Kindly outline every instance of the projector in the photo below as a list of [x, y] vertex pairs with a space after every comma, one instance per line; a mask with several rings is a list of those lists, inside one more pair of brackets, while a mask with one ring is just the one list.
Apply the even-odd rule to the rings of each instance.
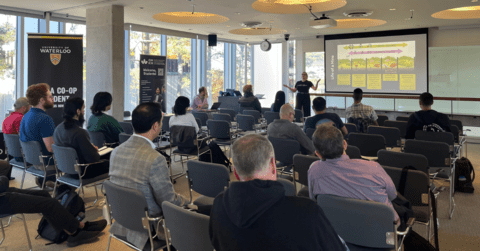
[[337, 21], [329, 18], [324, 15], [321, 17], [310, 21], [309, 24], [311, 28], [320, 29], [332, 27], [336, 27], [337, 25]]

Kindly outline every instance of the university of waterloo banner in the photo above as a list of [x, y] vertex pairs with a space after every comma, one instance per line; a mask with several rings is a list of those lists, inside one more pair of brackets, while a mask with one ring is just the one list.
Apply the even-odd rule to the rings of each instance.
[[54, 99], [54, 108], [47, 110], [47, 114], [52, 117], [56, 125], [63, 121], [63, 107], [66, 100], [71, 97], [83, 97], [83, 35], [53, 34], [43, 34], [33, 33], [28, 35], [28, 86], [39, 83], [46, 83], [50, 85], [52, 94]]
[[140, 83], [139, 90], [140, 103], [149, 102], [156, 102], [161, 104], [163, 112], [166, 112], [166, 95], [167, 97], [165, 80], [166, 78], [166, 56], [146, 55], [141, 54], [140, 57], [140, 70], [139, 79]]

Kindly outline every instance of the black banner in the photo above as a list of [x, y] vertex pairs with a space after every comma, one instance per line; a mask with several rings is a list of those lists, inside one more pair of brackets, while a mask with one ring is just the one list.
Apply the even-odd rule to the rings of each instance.
[[62, 122], [63, 105], [66, 100], [71, 97], [79, 97], [83, 98], [83, 35], [51, 34], [36, 34], [28, 34], [28, 86], [39, 83], [46, 83], [50, 85], [52, 94], [54, 99], [54, 108], [47, 110], [47, 114], [52, 117], [56, 125]]
[[154, 102], [161, 103], [163, 112], [166, 112], [166, 86], [165, 82], [166, 78], [166, 56], [144, 55], [140, 55], [140, 85], [139, 89], [140, 93], [140, 103], [149, 102]]

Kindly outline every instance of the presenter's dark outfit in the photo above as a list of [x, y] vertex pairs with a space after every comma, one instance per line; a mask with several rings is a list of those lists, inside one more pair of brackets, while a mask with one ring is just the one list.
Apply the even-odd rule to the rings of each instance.
[[296, 104], [295, 109], [297, 109], [302, 110], [302, 106], [303, 108], [304, 117], [309, 117], [310, 115], [310, 106], [311, 102], [309, 93], [309, 89], [314, 86], [312, 82], [307, 80], [308, 81], [299, 81], [294, 85], [297, 90], [296, 100]]

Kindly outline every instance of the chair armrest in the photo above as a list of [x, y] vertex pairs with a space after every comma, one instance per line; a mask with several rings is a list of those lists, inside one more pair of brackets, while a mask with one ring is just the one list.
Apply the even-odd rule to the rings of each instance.
[[[414, 223], [415, 219], [415, 217], [410, 217], [406, 223], [406, 227], [405, 231], [397, 231], [397, 235], [400, 236], [402, 236], [401, 240], [398, 246], [398, 247], [402, 247], [403, 243], [404, 240], [406, 236], [409, 232]], [[401, 250], [403, 250], [402, 248]]]

